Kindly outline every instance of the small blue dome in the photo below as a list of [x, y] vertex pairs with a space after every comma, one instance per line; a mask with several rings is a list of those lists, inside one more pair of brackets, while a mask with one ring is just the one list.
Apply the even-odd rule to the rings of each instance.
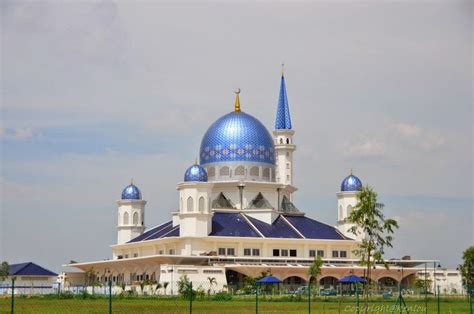
[[223, 116], [217, 120], [209, 127], [202, 140], [200, 150], [200, 165], [217, 162], [242, 161], [260, 162], [275, 165], [275, 150], [272, 136], [261, 122], [252, 116], [243, 112], [234, 111]]
[[361, 180], [357, 177], [351, 174], [344, 179], [341, 184], [341, 191], [345, 192], [360, 191], [362, 188], [362, 184]]
[[131, 184], [124, 188], [124, 189], [122, 192], [121, 199], [126, 200], [141, 200], [142, 196], [141, 197], [141, 193], [137, 186], [135, 186], [132, 182]]
[[187, 169], [184, 176], [184, 181], [192, 181], [207, 182], [208, 178], [206, 170], [198, 164], [194, 164]]

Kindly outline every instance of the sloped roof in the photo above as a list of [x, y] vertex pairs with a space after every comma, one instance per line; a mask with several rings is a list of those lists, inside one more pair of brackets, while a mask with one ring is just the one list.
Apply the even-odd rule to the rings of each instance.
[[272, 238], [302, 238], [286, 221], [279, 216], [271, 225], [254, 218], [247, 215], [246, 216], [251, 222], [265, 237]]
[[212, 231], [208, 236], [224, 236], [247, 237], [261, 237], [249, 223], [243, 215], [239, 213], [229, 213], [215, 212], [213, 216], [212, 223]]
[[[173, 221], [169, 221], [165, 223], [146, 231], [141, 235], [129, 241], [128, 243], [137, 242], [147, 240], [156, 239], [166, 237], [171, 235], [168, 234], [174, 233], [175, 229], [179, 229], [179, 227], [177, 226], [173, 227], [172, 222]], [[178, 230], [178, 234], [179, 236], [179, 232]]]
[[334, 227], [304, 216], [299, 216], [283, 215], [305, 238], [314, 239], [319, 239], [342, 240], [351, 240], [345, 237]]
[[[239, 212], [214, 212], [212, 219], [212, 230], [209, 236], [243, 237], [247, 237], [266, 238], [278, 238], [299, 239], [303, 238], [312, 239], [347, 240], [353, 240], [344, 236], [334, 227], [304, 216], [286, 215], [279, 215], [272, 224], [268, 224], [255, 218]], [[169, 237], [178, 237], [180, 233], [179, 225], [174, 227], [172, 225], [172, 220], [165, 223], [146, 231], [146, 232], [128, 242], [129, 243]]]
[[32, 262], [27, 262], [23, 263], [13, 264], [9, 265], [9, 275], [12, 276], [22, 275], [27, 276], [57, 276], [57, 274], [38, 265]]

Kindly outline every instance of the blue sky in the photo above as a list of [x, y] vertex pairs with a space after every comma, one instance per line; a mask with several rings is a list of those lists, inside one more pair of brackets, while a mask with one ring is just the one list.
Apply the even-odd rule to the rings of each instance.
[[147, 227], [166, 220], [177, 205], [175, 185], [198, 154], [201, 137], [212, 122], [232, 109], [234, 89], [240, 86], [242, 110], [258, 117], [271, 131], [278, 97], [280, 64], [285, 61], [288, 95], [298, 149], [295, 156], [296, 205], [311, 216], [333, 225], [337, 215], [335, 195], [343, 178], [354, 168], [354, 173], [377, 190], [389, 216], [397, 217], [402, 224], [388, 258], [409, 255], [418, 258], [440, 259], [443, 265], [454, 267], [459, 263], [462, 250], [473, 243], [472, 92], [472, 3], [468, 1], [432, 2], [325, 2], [290, 4], [253, 3], [201, 4], [112, 1], [90, 2], [43, 2], [3, 1], [2, 6], [2, 104], [0, 132], [2, 146], [0, 259], [16, 262], [32, 260], [56, 270], [71, 259], [82, 261], [111, 258], [109, 245], [115, 242], [116, 201], [123, 187], [133, 178], [147, 200]]

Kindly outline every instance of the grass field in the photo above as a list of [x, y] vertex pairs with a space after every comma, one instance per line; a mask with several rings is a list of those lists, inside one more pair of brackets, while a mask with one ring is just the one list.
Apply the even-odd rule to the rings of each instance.
[[[109, 302], [107, 298], [87, 299], [60, 299], [49, 297], [16, 297], [15, 302], [15, 313], [108, 313], [109, 307]], [[121, 299], [115, 297], [112, 301], [112, 309], [114, 313], [189, 313], [190, 301], [174, 298], [142, 298], [136, 297]], [[216, 313], [220, 314], [235, 313], [255, 313], [255, 299], [240, 299], [236, 298], [228, 301], [194, 300], [192, 304], [192, 313]], [[325, 299], [317, 299], [311, 303], [311, 313], [325, 313], [329, 314], [340, 313], [356, 313], [356, 304], [354, 298], [343, 298], [332, 297]], [[286, 313], [291, 314], [308, 313], [308, 301], [282, 301], [277, 299], [271, 300], [266, 299], [259, 302], [259, 313]], [[442, 298], [440, 304], [441, 313], [470, 313], [469, 304], [465, 298]], [[395, 298], [389, 299], [377, 299], [370, 302], [370, 313], [390, 313], [391, 306], [395, 305]], [[406, 302], [410, 309], [410, 313], [425, 313], [425, 302], [423, 298], [406, 298]], [[0, 313], [10, 313], [11, 298], [1, 298], [0, 303]], [[428, 303], [428, 313], [437, 313], [437, 304], [435, 299], [431, 298]], [[397, 309], [394, 313], [400, 313]]]

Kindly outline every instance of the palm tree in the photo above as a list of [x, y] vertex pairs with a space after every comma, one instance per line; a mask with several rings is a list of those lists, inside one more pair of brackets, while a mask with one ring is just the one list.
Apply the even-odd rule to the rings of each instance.
[[366, 266], [366, 277], [367, 283], [364, 290], [365, 296], [365, 314], [368, 310], [368, 291], [370, 280], [370, 273], [372, 268], [377, 263], [382, 263], [388, 270], [388, 265], [383, 258], [384, 250], [387, 247], [392, 247], [394, 229], [399, 227], [396, 220], [386, 218], [382, 212], [384, 204], [377, 202], [377, 194], [370, 186], [364, 186], [356, 195], [358, 203], [346, 219], [349, 222], [356, 225], [347, 230], [357, 236], [363, 237], [358, 249], [354, 251], [355, 255], [359, 257], [361, 265]]
[[166, 291], [167, 287], [169, 284], [169, 282], [163, 282], [164, 293], [166, 296]]
[[207, 277], [207, 279], [209, 282], [209, 288], [207, 292], [208, 292], [208, 298], [210, 297], [211, 289], [213, 285], [217, 285], [217, 282], [215, 277]]

